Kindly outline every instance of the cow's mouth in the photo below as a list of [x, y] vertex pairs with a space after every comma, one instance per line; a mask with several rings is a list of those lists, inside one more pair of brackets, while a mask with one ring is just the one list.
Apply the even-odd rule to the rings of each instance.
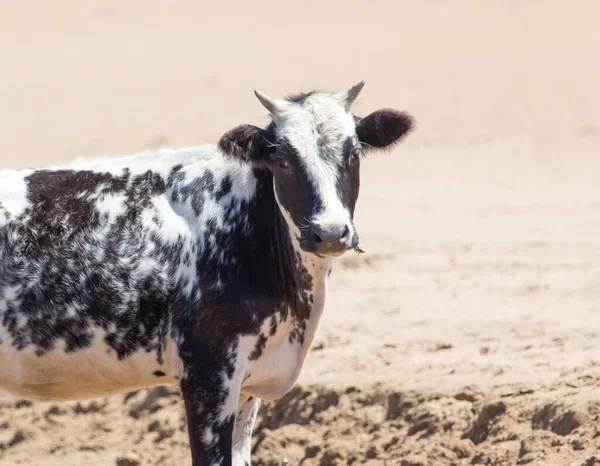
[[326, 243], [322, 245], [317, 242], [307, 240], [303, 238], [300, 242], [300, 246], [304, 252], [311, 253], [321, 259], [338, 257], [351, 250], [356, 248], [358, 243], [354, 244], [354, 241], [337, 245], [329, 244]]

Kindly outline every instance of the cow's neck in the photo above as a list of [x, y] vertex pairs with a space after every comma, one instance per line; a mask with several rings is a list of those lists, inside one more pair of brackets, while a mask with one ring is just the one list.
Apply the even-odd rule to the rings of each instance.
[[[272, 175], [265, 176], [264, 172], [261, 176], [261, 199], [260, 203], [264, 208], [263, 212], [271, 212], [269, 218], [265, 219], [271, 229], [270, 233], [272, 245], [276, 246], [269, 251], [275, 255], [268, 260], [281, 271], [285, 277], [284, 281], [291, 285], [288, 298], [290, 307], [296, 306], [295, 310], [290, 308], [290, 316], [301, 334], [293, 334], [303, 346], [309, 346], [313, 338], [324, 307], [327, 290], [327, 280], [333, 264], [333, 258], [321, 258], [302, 250], [297, 239], [298, 233], [294, 228], [290, 228], [276, 201], [272, 183]], [[297, 298], [299, 290], [301, 296]]]
[[269, 400], [282, 396], [295, 384], [315, 334], [324, 309], [327, 291], [327, 279], [333, 263], [333, 259], [320, 259], [312, 254], [306, 253], [300, 248], [295, 231], [289, 227], [276, 202], [272, 184], [272, 175], [265, 172], [255, 174], [259, 181], [258, 196], [254, 205], [258, 209], [250, 214], [258, 216], [253, 224], [267, 226], [260, 239], [250, 239], [261, 245], [258, 252], [253, 253], [256, 263], [266, 266], [260, 270], [254, 267], [254, 273], [263, 274], [275, 273], [278, 279], [278, 289], [273, 289], [268, 286], [269, 281], [262, 281], [263, 285], [268, 294], [274, 291], [278, 298], [270, 312], [262, 321], [259, 337], [256, 344], [252, 338], [250, 344], [251, 376], [246, 381], [242, 390], [245, 394]]

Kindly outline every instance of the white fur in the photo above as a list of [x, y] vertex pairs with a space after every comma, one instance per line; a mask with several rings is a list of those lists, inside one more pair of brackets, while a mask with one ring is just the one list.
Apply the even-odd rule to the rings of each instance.
[[244, 466], [251, 463], [252, 433], [253, 429], [260, 404], [260, 399], [256, 398], [249, 399], [246, 397], [241, 397], [238, 403], [238, 414], [235, 421], [232, 439], [233, 454], [232, 462], [233, 466]]

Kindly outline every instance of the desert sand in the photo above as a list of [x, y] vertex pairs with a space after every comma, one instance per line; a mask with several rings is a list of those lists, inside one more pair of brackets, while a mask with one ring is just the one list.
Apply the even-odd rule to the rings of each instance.
[[[266, 124], [267, 118], [252, 92], [255, 88], [275, 97], [310, 88], [341, 90], [363, 79], [367, 82], [354, 111], [361, 116], [380, 107], [394, 107], [414, 114], [418, 129], [392, 152], [374, 156], [364, 163], [356, 221], [365, 255], [347, 254], [336, 263], [326, 313], [296, 388], [279, 401], [264, 406], [255, 431], [253, 464], [278, 466], [285, 455], [293, 466], [329, 466], [351, 464], [419, 466], [480, 464], [493, 465], [600, 465], [600, 84], [600, 5], [599, 1], [517, 0], [462, 1], [410, 0], [267, 2], [236, 2], [64, 0], [4, 0], [0, 6], [0, 165], [4, 168], [39, 167], [84, 156], [124, 154], [161, 146], [179, 147], [216, 141], [222, 133], [240, 123]], [[175, 390], [158, 389], [78, 403], [30, 403], [5, 397], [0, 400], [0, 464], [48, 466], [111, 465], [190, 465], [182, 404]]]

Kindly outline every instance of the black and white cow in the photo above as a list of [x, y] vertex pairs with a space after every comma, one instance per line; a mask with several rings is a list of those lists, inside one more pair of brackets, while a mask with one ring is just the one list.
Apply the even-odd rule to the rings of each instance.
[[185, 402], [193, 465], [241, 465], [250, 464], [251, 435], [260, 399], [273, 400], [288, 391], [297, 379], [324, 308], [328, 276], [335, 258], [359, 243], [352, 217], [359, 192], [359, 166], [364, 153], [393, 145], [412, 128], [412, 118], [405, 113], [385, 109], [357, 119], [351, 112], [351, 105], [362, 88], [363, 82], [342, 93], [311, 92], [280, 100], [255, 92], [273, 120], [265, 129], [244, 124], [224, 134], [217, 145], [143, 153], [127, 157], [76, 161], [64, 167], [0, 171], [0, 390], [28, 399], [65, 400], [98, 397], [156, 385], [180, 385]]

